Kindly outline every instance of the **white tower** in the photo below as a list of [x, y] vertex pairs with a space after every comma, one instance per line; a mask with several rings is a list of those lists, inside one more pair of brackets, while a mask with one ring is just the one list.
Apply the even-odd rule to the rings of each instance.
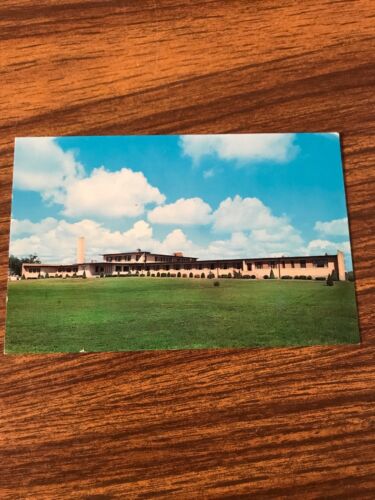
[[85, 261], [85, 238], [83, 237], [79, 237], [77, 241], [77, 264], [83, 264]]

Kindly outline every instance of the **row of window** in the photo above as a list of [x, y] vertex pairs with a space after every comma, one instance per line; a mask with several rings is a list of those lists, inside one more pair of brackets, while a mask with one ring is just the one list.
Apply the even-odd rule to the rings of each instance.
[[[151, 266], [147, 265], [145, 267], [141, 266], [132, 266], [132, 269], [140, 271], [144, 269], [147, 271], [150, 270], [158, 270], [163, 269], [168, 270], [171, 268], [175, 270], [188, 270], [195, 269], [202, 270], [207, 268], [213, 270], [218, 268], [224, 270], [232, 268], [238, 270], [242, 270], [242, 262], [233, 262], [231, 263], [223, 263], [216, 266], [216, 263], [206, 264], [201, 264], [197, 263], [191, 264], [177, 264], [172, 266], [153, 263]], [[277, 265], [276, 261], [272, 261], [267, 263], [257, 262], [255, 264], [255, 269], [268, 269], [266, 268], [276, 269]], [[298, 267], [302, 268], [306, 268], [307, 264], [306, 260], [302, 260], [297, 262], [291, 261], [289, 263], [292, 268]], [[128, 266], [120, 266], [119, 265], [115, 266], [115, 272], [128, 272], [131, 268]], [[312, 263], [314, 267], [328, 267], [328, 262], [320, 261], [316, 261]], [[253, 264], [251, 263], [247, 263], [247, 270], [251, 271]], [[284, 260], [281, 264], [282, 269], [286, 267]], [[100, 272], [98, 266], [96, 268], [96, 272]]]

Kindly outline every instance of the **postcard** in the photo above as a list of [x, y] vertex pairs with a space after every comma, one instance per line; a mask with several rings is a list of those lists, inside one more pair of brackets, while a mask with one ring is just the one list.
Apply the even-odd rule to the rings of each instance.
[[346, 344], [360, 342], [339, 133], [300, 133], [83, 137], [28, 137], [16, 139], [15, 146], [5, 349], [6, 354], [184, 349], [255, 348]]

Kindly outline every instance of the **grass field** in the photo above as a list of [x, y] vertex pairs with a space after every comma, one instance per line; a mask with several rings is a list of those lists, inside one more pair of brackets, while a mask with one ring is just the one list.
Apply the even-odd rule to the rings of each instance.
[[353, 283], [341, 282], [329, 287], [323, 282], [306, 281], [220, 280], [220, 287], [214, 287], [212, 280], [160, 278], [106, 278], [93, 280], [72, 279], [60, 280], [55, 279], [9, 282], [7, 316], [6, 353], [32, 353], [122, 350], [284, 346], [349, 343], [359, 343], [354, 287]]

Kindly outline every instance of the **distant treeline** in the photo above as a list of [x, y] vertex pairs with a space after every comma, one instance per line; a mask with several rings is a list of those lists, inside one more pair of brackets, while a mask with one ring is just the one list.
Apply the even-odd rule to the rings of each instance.
[[22, 264], [25, 263], [41, 263], [37, 255], [32, 255], [32, 254], [27, 257], [21, 259], [13, 255], [10, 255], [9, 260], [9, 273], [13, 275], [16, 275], [21, 276], [22, 268]]

